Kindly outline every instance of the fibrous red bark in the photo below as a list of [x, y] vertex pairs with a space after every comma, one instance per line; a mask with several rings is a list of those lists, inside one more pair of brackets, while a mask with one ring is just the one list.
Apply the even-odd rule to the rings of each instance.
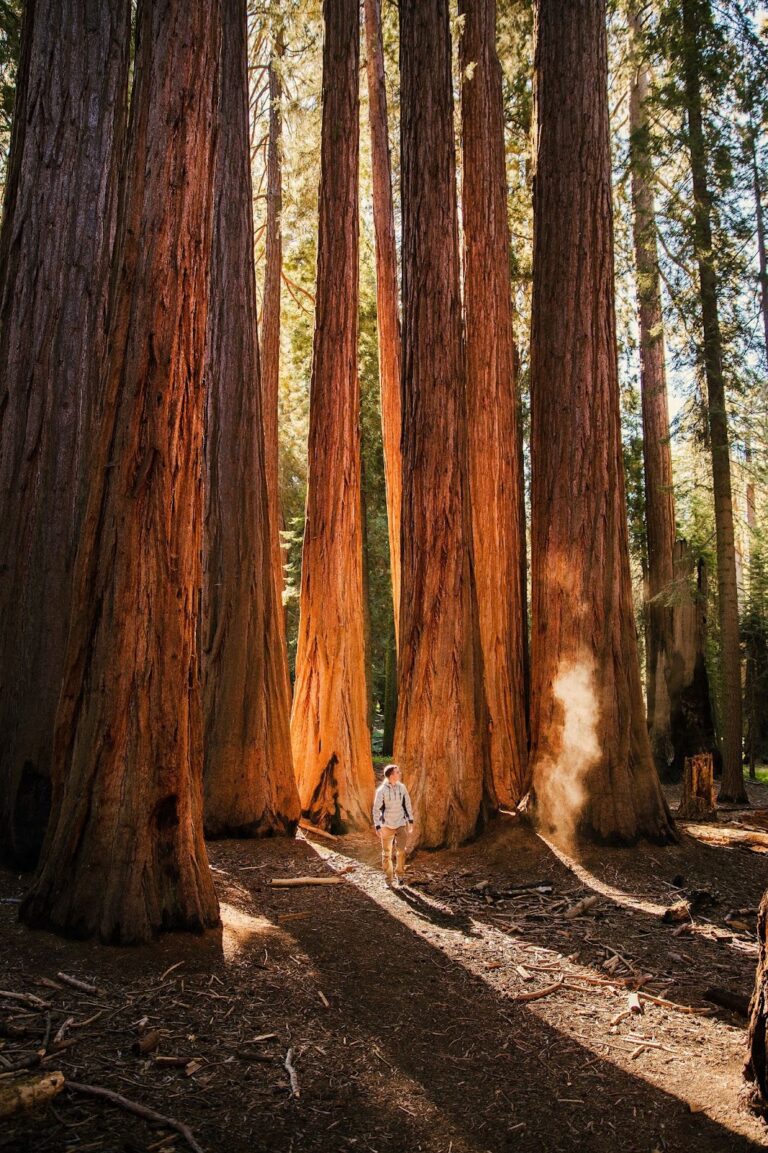
[[402, 582], [399, 644], [399, 699], [394, 751], [412, 789], [419, 840], [424, 846], [455, 845], [473, 834], [481, 821], [489, 769], [488, 734], [472, 555], [472, 531], [469, 495], [465, 361], [462, 333], [449, 17], [447, 0], [401, 0], [400, 14], [403, 318], [402, 412], [403, 424]]
[[460, 43], [462, 94], [464, 297], [467, 374], [467, 414], [474, 553], [485, 689], [490, 719], [491, 792], [501, 806], [510, 807], [519, 801], [527, 786], [527, 734], [524, 659], [527, 609], [523, 597], [520, 557], [525, 545], [520, 536], [522, 485], [518, 430], [509, 259], [502, 83], [501, 69], [496, 51], [496, 0], [459, 0], [459, 13], [465, 17]]
[[531, 710], [533, 785], [543, 825], [565, 836], [577, 830], [599, 839], [631, 842], [642, 836], [662, 841], [674, 836], [671, 821], [652, 760], [644, 713], [631, 594], [625, 495], [621, 449], [614, 302], [611, 172], [607, 90], [607, 55], [604, 0], [537, 0], [535, 28], [536, 164], [534, 183], [534, 265], [531, 378], [532, 426], [532, 614]]
[[278, 626], [286, 691], [290, 694], [284, 611], [282, 605], [283, 585], [283, 551], [279, 534], [283, 526], [279, 492], [279, 453], [278, 420], [279, 402], [281, 285], [282, 275], [282, 64], [284, 52], [284, 37], [281, 20], [276, 16], [269, 72], [269, 94], [270, 102], [267, 159], [267, 199], [265, 253], [265, 273], [261, 325], [261, 389], [265, 452], [265, 461], [268, 496], [273, 574], [279, 612]]
[[106, 339], [107, 296], [117, 208], [117, 173], [125, 139], [130, 22], [130, 0], [28, 0], [25, 10], [13, 132], [0, 241], [0, 844], [5, 858], [30, 868], [39, 854], [48, 815], [54, 715], [61, 686], [73, 565], [85, 494], [86, 463], [94, 434], [99, 372]]
[[178, 0], [142, 0], [138, 10], [135, 73], [101, 414], [101, 430], [90, 475], [91, 486], [74, 577], [73, 610], [54, 744], [54, 813], [37, 878], [20, 911], [28, 923], [117, 943], [141, 942], [160, 929], [201, 929], [218, 924], [218, 907], [203, 841], [201, 700], [196, 647], [201, 582], [203, 393], [202, 384], [211, 242], [214, 129], [220, 10], [216, 0], [202, 6]]
[[371, 152], [374, 230], [375, 234], [378, 348], [383, 444], [396, 645], [399, 627], [401, 572], [401, 518], [402, 484], [401, 429], [401, 358], [402, 352], [397, 267], [397, 257], [382, 29], [380, 0], [364, 0]]
[[374, 781], [366, 696], [361, 520], [360, 393], [357, 367], [359, 99], [359, 17], [357, 0], [324, 0], [323, 94], [316, 311], [311, 384], [307, 508], [302, 564], [300, 616], [291, 735], [294, 760], [302, 811], [312, 822], [333, 831], [369, 826]]
[[294, 831], [300, 816], [291, 758], [288, 691], [281, 619], [273, 568], [278, 528], [269, 518], [258, 348], [248, 109], [247, 0], [222, 0], [222, 14], [214, 210], [205, 370], [207, 410], [203, 622], [204, 802], [206, 832], [211, 836], [251, 836]]

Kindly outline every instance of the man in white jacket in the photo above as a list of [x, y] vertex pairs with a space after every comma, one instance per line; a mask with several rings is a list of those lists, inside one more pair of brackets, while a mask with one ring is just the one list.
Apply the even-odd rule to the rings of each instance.
[[[406, 852], [410, 835], [414, 822], [411, 800], [407, 787], [401, 782], [401, 770], [397, 765], [391, 764], [384, 769], [384, 780], [376, 791], [373, 804], [373, 822], [382, 847], [382, 860], [388, 885], [399, 884], [402, 880], [406, 865]], [[395, 871], [392, 855], [393, 847], [396, 851], [397, 867]]]

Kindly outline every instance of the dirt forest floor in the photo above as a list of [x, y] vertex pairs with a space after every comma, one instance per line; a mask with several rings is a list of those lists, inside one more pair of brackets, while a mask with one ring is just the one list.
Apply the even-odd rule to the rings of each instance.
[[[712, 986], [749, 996], [756, 961], [755, 910], [768, 881], [768, 850], [744, 826], [766, 829], [766, 815], [726, 814], [740, 823], [726, 839], [711, 827], [687, 826], [679, 847], [584, 850], [578, 862], [546, 843], [517, 817], [502, 817], [480, 840], [457, 851], [416, 854], [403, 890], [385, 888], [373, 835], [332, 839], [301, 835], [295, 842], [215, 842], [209, 849], [222, 904], [223, 932], [201, 940], [169, 935], [150, 948], [123, 950], [70, 942], [19, 926], [16, 914], [25, 879], [0, 872], [0, 1086], [20, 1074], [2, 1070], [27, 1057], [77, 1083], [101, 1086], [184, 1124], [204, 1153], [349, 1151], [449, 1153], [594, 1151], [722, 1153], [768, 1146], [768, 1129], [742, 1103], [745, 1018], [705, 999]], [[65, 1088], [50, 1104], [0, 1123], [2, 1153], [170, 1153], [191, 1148], [179, 1131], [140, 1118], [111, 1103]], [[273, 889], [272, 877], [341, 877], [336, 885]], [[768, 787], [752, 787], [753, 803], [768, 811]], [[83, 992], [57, 974], [97, 987]]]

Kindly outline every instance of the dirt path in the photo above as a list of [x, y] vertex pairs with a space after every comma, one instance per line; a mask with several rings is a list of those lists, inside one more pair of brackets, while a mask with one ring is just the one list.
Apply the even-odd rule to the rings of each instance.
[[[744, 1043], [744, 1019], [707, 1004], [702, 995], [712, 983], [748, 994], [756, 961], [751, 913], [768, 881], [768, 856], [742, 848], [713, 847], [687, 837], [674, 849], [602, 850], [573, 863], [510, 817], [478, 842], [453, 853], [419, 854], [406, 889], [391, 893], [382, 882], [373, 839], [216, 843], [210, 850], [223, 907], [224, 933], [201, 942], [169, 937], [148, 950], [117, 951], [28, 932], [16, 923], [16, 903], [24, 884], [8, 873], [0, 874], [0, 984], [45, 998], [48, 1010], [0, 1001], [0, 1021], [29, 1026], [30, 1039], [6, 1038], [0, 1056], [6, 1060], [36, 1049], [49, 1012], [53, 1031], [69, 1015], [77, 1043], [46, 1062], [72, 1079], [103, 1085], [187, 1123], [207, 1153], [217, 1151], [422, 1150], [426, 1153], [483, 1153], [487, 1151], [721, 1151], [763, 1148], [767, 1130], [739, 1104]], [[34, 1153], [184, 1149], [183, 1140], [117, 1109], [64, 1091], [52, 1106], [0, 1129], [0, 1149]], [[273, 890], [271, 876], [342, 873], [342, 885]], [[46, 985], [60, 971], [96, 982], [97, 995]], [[696, 913], [682, 923], [662, 921], [665, 908], [693, 894]], [[161, 1030], [157, 1053], [138, 1057], [130, 1049], [142, 1030]], [[292, 1098], [283, 1060], [291, 1048], [301, 1096]], [[600, 900], [574, 919], [567, 912], [590, 894]], [[156, 1062], [157, 1055], [195, 1060], [184, 1069]], [[629, 992], [639, 983], [642, 1013], [629, 1011]], [[642, 998], [644, 992], [672, 1003], [675, 1008]], [[541, 999], [515, 999], [550, 989]]]

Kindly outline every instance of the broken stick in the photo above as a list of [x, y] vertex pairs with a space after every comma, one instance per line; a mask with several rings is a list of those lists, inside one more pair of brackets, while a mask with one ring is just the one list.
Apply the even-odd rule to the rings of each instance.
[[285, 1057], [284, 1066], [289, 1075], [290, 1081], [291, 1093], [292, 1097], [299, 1098], [300, 1092], [297, 1075], [293, 1061], [293, 1048], [289, 1048]]

